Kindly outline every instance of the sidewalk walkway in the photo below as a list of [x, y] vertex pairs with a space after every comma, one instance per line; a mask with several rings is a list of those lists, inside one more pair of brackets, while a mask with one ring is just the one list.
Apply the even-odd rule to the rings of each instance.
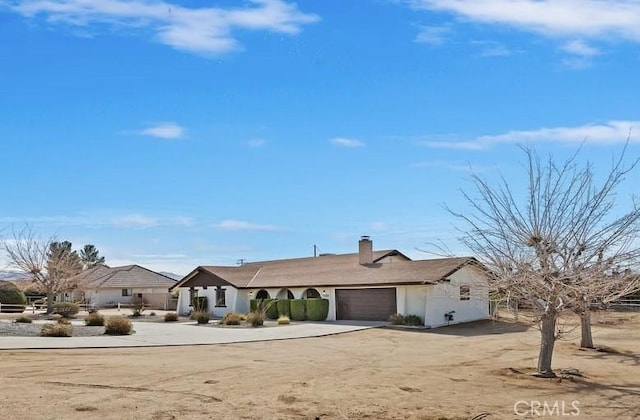
[[387, 324], [383, 322], [336, 322], [313, 323], [309, 322], [279, 326], [274, 326], [259, 328], [221, 328], [209, 326], [198, 325], [194, 322], [184, 323], [169, 323], [133, 322], [135, 334], [124, 336], [112, 336], [70, 337], [65, 338], [55, 337], [0, 337], [0, 350], [31, 349], [105, 348], [198, 345], [223, 344], [245, 342], [277, 340], [316, 337], [344, 333], [378, 327]]

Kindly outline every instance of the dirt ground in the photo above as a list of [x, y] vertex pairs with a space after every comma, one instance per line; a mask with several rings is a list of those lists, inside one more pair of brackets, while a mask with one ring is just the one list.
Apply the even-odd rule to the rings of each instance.
[[578, 349], [579, 329], [571, 330], [574, 319], [563, 325], [567, 337], [557, 343], [553, 364], [557, 373], [563, 368], [579, 369], [585, 378], [539, 379], [529, 375], [536, 364], [539, 332], [525, 324], [507, 320], [420, 331], [376, 329], [318, 338], [226, 345], [155, 348], [27, 351], [0, 351], [0, 413], [3, 419], [398, 419], [519, 419], [547, 418], [640, 419], [640, 314], [618, 312], [594, 315], [594, 338], [596, 343], [610, 347], [608, 352]]

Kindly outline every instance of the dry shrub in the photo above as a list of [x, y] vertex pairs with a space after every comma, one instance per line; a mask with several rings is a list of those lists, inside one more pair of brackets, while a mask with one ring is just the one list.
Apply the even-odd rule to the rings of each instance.
[[173, 322], [178, 321], [178, 314], [175, 312], [169, 312], [164, 315], [164, 321], [167, 322]]
[[132, 331], [132, 322], [128, 319], [121, 317], [113, 317], [108, 319], [105, 328], [105, 334], [110, 335], [129, 335]]
[[66, 323], [47, 323], [42, 326], [41, 330], [40, 335], [44, 337], [71, 337], [73, 334], [73, 329], [71, 325]]
[[15, 319], [15, 322], [18, 323], [32, 323], [33, 320], [29, 317], [25, 315], [23, 315]]
[[266, 316], [265, 312], [260, 310], [256, 310], [256, 311], [251, 312], [247, 315], [246, 319], [249, 324], [253, 327], [258, 327], [263, 325], [266, 318]]
[[226, 314], [225, 314], [221, 321], [222, 325], [240, 325], [243, 320], [244, 317], [234, 312], [230, 312]]
[[85, 322], [86, 326], [104, 326], [104, 317], [98, 312], [92, 312], [85, 318]]
[[209, 320], [210, 320], [210, 316], [209, 312], [205, 311], [197, 311], [192, 314], [192, 318], [199, 324], [208, 324]]

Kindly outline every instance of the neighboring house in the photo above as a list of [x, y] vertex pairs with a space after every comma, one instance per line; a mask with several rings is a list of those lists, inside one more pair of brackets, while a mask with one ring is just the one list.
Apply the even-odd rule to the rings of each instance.
[[228, 312], [248, 312], [250, 299], [273, 298], [324, 298], [329, 300], [329, 320], [387, 320], [390, 315], [395, 313], [419, 315], [428, 327], [434, 327], [489, 318], [489, 302], [487, 276], [482, 266], [474, 258], [454, 258], [423, 260], [413, 260], [396, 250], [373, 251], [372, 241], [367, 237], [361, 237], [358, 253], [248, 263], [240, 266], [199, 266], [173, 286], [171, 290], [180, 289], [180, 295], [177, 311], [184, 315], [191, 310], [190, 304], [195, 296], [207, 296], [213, 316], [222, 316]]
[[171, 295], [167, 289], [176, 284], [177, 280], [137, 265], [130, 265], [118, 267], [109, 267], [105, 265], [100, 265], [80, 273], [74, 280], [78, 283], [78, 290], [83, 292], [86, 303], [99, 307], [130, 303], [133, 297], [140, 297], [144, 299], [149, 307], [161, 309], [169, 308]]

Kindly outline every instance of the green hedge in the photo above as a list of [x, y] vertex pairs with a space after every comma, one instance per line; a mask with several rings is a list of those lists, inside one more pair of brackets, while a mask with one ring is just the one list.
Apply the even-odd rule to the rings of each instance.
[[209, 308], [208, 303], [208, 299], [205, 295], [200, 297], [195, 297], [192, 302], [193, 310], [193, 312], [205, 311], [208, 312]]
[[313, 321], [324, 321], [328, 318], [329, 303], [329, 299], [319, 299], [316, 298], [312, 299], [307, 299], [306, 307], [307, 311], [307, 316], [308, 320]]
[[24, 310], [24, 305], [28, 302], [23, 292], [16, 286], [12, 283], [7, 281], [0, 281], [0, 303], [12, 306], [6, 306], [2, 308], [2, 312], [9, 312], [22, 313]]
[[279, 299], [276, 304], [279, 316], [285, 316], [290, 317], [290, 299]]
[[291, 314], [290, 319], [296, 321], [304, 321], [306, 318], [306, 300], [300, 299], [290, 299], [290, 310]]
[[266, 310], [266, 317], [269, 319], [274, 320], [278, 319], [278, 307], [277, 305], [278, 299], [264, 299], [263, 302], [263, 306]]
[[254, 312], [257, 310], [259, 303], [262, 300], [254, 299], [250, 299], [250, 312]]

